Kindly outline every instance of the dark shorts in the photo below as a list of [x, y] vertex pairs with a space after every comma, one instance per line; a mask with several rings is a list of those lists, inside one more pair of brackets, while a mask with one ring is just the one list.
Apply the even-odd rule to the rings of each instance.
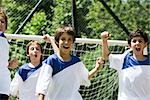
[[0, 94], [0, 100], [8, 100], [9, 98], [9, 96], [5, 94]]

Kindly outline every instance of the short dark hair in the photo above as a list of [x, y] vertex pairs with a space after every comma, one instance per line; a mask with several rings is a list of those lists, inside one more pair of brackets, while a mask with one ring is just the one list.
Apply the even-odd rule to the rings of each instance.
[[141, 37], [145, 40], [144, 41], [148, 43], [149, 42], [147, 34], [145, 33], [143, 29], [140, 28], [135, 31], [136, 32], [131, 32], [128, 37], [128, 44], [130, 45], [131, 44], [131, 40], [135, 37]]
[[56, 44], [60, 42], [59, 41], [60, 38], [63, 33], [67, 33], [67, 34], [72, 36], [73, 40], [74, 43], [75, 39], [75, 33], [72, 28], [73, 27], [68, 26], [64, 26], [62, 27], [57, 29], [55, 35], [55, 40]]
[[4, 18], [6, 23], [6, 27], [5, 27], [7, 30], [8, 20], [6, 13], [3, 8], [0, 7], [0, 16]]

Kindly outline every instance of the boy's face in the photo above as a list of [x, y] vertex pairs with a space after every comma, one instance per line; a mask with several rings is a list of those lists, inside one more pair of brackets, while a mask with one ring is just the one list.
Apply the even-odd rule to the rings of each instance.
[[6, 28], [6, 22], [4, 18], [0, 16], [0, 31], [5, 32]]
[[33, 61], [40, 61], [42, 53], [41, 52], [41, 47], [37, 44], [33, 44], [29, 46], [29, 54], [27, 56], [31, 57], [30, 58], [31, 63]]
[[133, 37], [131, 40], [131, 45], [130, 43], [129, 47], [132, 48], [134, 53], [139, 54], [143, 54], [143, 52], [144, 48], [148, 45], [147, 44], [144, 40], [145, 39], [139, 36], [137, 37]]
[[70, 52], [72, 48], [73, 41], [73, 37], [72, 36], [67, 34], [68, 33], [63, 33], [60, 37], [59, 39], [59, 43], [58, 44], [60, 52], [64, 54], [70, 54]]

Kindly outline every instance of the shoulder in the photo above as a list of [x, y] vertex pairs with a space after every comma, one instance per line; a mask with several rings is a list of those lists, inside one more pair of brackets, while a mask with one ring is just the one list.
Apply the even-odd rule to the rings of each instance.
[[6, 38], [6, 37], [3, 32], [0, 32], [0, 37]]
[[57, 59], [58, 58], [56, 54], [53, 54], [51, 55], [44, 60], [48, 60]]
[[76, 62], [80, 62], [81, 61], [79, 57], [72, 55], [71, 56], [74, 62], [75, 61]]
[[19, 70], [24, 69], [25, 69], [29, 66], [27, 62], [26, 64], [23, 64], [20, 68], [19, 66]]
[[0, 42], [3, 42], [3, 44], [8, 44], [9, 46], [9, 43], [4, 33], [2, 32], [0, 32]]
[[53, 54], [51, 55], [42, 62], [45, 63], [49, 65], [50, 65], [57, 60], [58, 60], [58, 58], [56, 54]]
[[19, 66], [18, 72], [19, 74], [23, 72], [24, 70], [28, 70], [29, 66], [27, 62], [26, 64], [25, 64], [20, 67]]
[[145, 58], [146, 56], [146, 60], [143, 62], [147, 65], [150, 65], [150, 55], [146, 55]]
[[43, 67], [49, 67], [51, 66], [45, 63], [42, 63], [41, 69]]
[[45, 64], [47, 63], [43, 63], [41, 67], [41, 70], [45, 70], [43, 71], [46, 72], [49, 70], [52, 71], [53, 70], [51, 66], [52, 65]]

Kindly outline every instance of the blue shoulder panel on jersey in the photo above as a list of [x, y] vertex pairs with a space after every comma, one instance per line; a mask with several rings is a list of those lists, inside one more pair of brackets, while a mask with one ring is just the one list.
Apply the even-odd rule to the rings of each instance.
[[143, 61], [138, 61], [133, 58], [132, 53], [129, 53], [125, 56], [123, 65], [122, 69], [125, 69], [130, 67], [134, 67], [138, 65], [150, 65], [150, 56], [144, 56], [147, 58]]
[[5, 37], [4, 32], [0, 32], [0, 37], [2, 37], [6, 38], [6, 35]]
[[42, 63], [37, 66], [38, 67], [33, 68], [29, 67], [29, 64], [25, 64], [18, 69], [18, 73], [21, 77], [24, 82], [34, 71], [35, 71], [42, 66]]
[[45, 63], [49, 65], [51, 65], [51, 66], [53, 70], [52, 76], [53, 75], [54, 75], [66, 68], [76, 63], [81, 61], [78, 57], [71, 55], [71, 59], [72, 58], [70, 61], [66, 62], [62, 61], [58, 58], [57, 54], [52, 54], [54, 55], [50, 55], [47, 59], [42, 62]]

